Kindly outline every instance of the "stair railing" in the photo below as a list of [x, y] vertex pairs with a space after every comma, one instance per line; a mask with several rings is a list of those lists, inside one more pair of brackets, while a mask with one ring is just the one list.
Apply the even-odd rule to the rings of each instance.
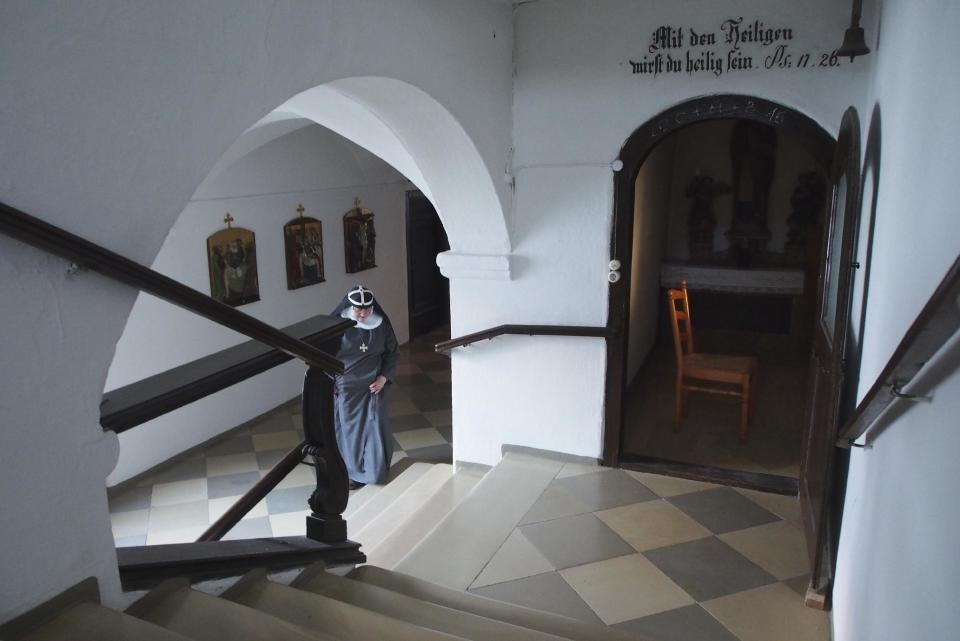
[[492, 339], [504, 335], [550, 336], [595, 337], [608, 338], [613, 335], [607, 327], [582, 326], [536, 325], [505, 324], [445, 341], [435, 345], [435, 351], [441, 353], [448, 353], [455, 348], [468, 346], [479, 341]]
[[89, 241], [0, 202], [0, 232], [25, 243], [70, 261], [82, 269], [93, 271], [166, 301], [296, 357], [313, 367], [318, 367], [332, 374], [342, 374], [344, 365], [335, 358], [303, 342], [298, 340], [259, 320], [155, 271]]
[[[220, 519], [204, 533], [197, 544], [177, 544], [183, 546], [207, 545], [221, 537], [307, 456], [313, 459], [317, 484], [308, 502], [313, 513], [307, 516], [306, 539], [334, 545], [340, 558], [364, 559], [358, 545], [346, 541], [346, 524], [342, 517], [349, 494], [347, 473], [336, 442], [333, 421], [333, 376], [343, 373], [345, 367], [341, 361], [313, 346], [185, 285], [94, 243], [0, 202], [0, 233], [70, 261], [77, 267], [96, 272], [185, 309], [305, 362], [307, 366], [302, 397], [305, 440], [282, 460]], [[126, 557], [141, 573], [154, 567], [163, 569], [166, 557], [154, 550], [146, 555], [135, 548], [121, 548], [118, 554], [122, 578]], [[195, 568], [211, 560], [219, 567], [238, 561], [229, 554], [173, 550], [170, 555], [180, 561], [187, 557], [187, 568]], [[344, 320], [325, 334], [326, 339], [336, 338], [353, 324]], [[288, 550], [269, 546], [271, 555], [283, 554]], [[302, 545], [294, 552], [302, 556], [305, 549]], [[282, 548], [289, 542], [279, 539]], [[177, 548], [170, 544], [158, 548]]]

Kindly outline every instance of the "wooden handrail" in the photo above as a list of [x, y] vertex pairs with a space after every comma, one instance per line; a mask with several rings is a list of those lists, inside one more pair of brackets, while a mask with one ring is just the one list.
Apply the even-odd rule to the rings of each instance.
[[612, 335], [609, 329], [604, 327], [582, 326], [534, 325], [522, 325], [506, 324], [439, 343], [435, 345], [435, 351], [443, 353], [458, 347], [466, 346], [482, 340], [488, 340], [503, 335], [558, 336], [587, 337], [598, 337], [607, 338]]
[[[250, 340], [244, 342], [105, 393], [100, 404], [100, 423], [104, 430], [121, 433], [257, 375], [279, 365], [290, 361], [290, 356], [257, 341]], [[330, 353], [335, 352], [339, 345], [340, 335], [354, 323], [338, 317], [319, 315], [281, 329], [284, 333]]]
[[118, 568], [122, 586], [126, 590], [143, 590], [152, 588], [166, 580], [178, 577], [187, 577], [194, 581], [205, 579], [240, 576], [255, 568], [264, 568], [271, 571], [305, 567], [321, 560], [329, 566], [363, 564], [366, 560], [359, 543], [347, 540], [333, 543], [320, 542], [301, 536], [279, 537], [122, 547], [116, 549]]
[[884, 411], [897, 398], [911, 398], [900, 391], [915, 377], [922, 367], [960, 328], [960, 257], [958, 257], [902, 339], [877, 379], [840, 432], [837, 445], [841, 447], [848, 447], [869, 430]]
[[196, 542], [213, 541], [219, 540], [231, 529], [293, 470], [302, 462], [307, 441], [303, 441], [292, 449], [259, 481], [234, 503], [222, 516], [200, 535]]
[[330, 374], [339, 374], [343, 372], [342, 362], [308, 344], [287, 335], [273, 327], [185, 285], [98, 245], [0, 202], [0, 232], [25, 243], [73, 262], [78, 265], [138, 289], [282, 351]]

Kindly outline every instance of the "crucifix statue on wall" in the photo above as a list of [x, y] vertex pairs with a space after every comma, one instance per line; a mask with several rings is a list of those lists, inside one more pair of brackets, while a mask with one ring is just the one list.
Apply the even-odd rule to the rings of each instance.
[[747, 267], [762, 259], [771, 235], [767, 222], [769, 211], [769, 196], [776, 168], [777, 131], [772, 127], [756, 122], [744, 120], [738, 123], [732, 132], [730, 145], [733, 174], [733, 213], [730, 229], [726, 232], [732, 257], [739, 267]]

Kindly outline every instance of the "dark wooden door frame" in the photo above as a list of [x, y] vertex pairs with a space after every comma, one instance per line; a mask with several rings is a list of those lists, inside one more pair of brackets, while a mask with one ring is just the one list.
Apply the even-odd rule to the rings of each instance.
[[632, 260], [635, 182], [641, 166], [651, 152], [664, 138], [689, 125], [710, 120], [738, 118], [752, 120], [795, 133], [811, 155], [824, 167], [830, 167], [834, 157], [835, 139], [815, 121], [792, 108], [764, 99], [746, 95], [721, 94], [693, 98], [665, 110], [636, 129], [626, 141], [618, 157], [624, 167], [614, 175], [614, 217], [610, 251], [611, 257], [620, 260], [622, 278], [609, 289], [607, 326], [611, 336], [607, 343], [607, 355], [603, 460], [606, 465], [619, 466], [622, 456], [624, 390], [626, 383], [626, 353], [628, 346], [628, 315]]
[[[826, 264], [819, 277], [814, 351], [811, 356], [809, 405], [801, 465], [800, 496], [802, 518], [811, 564], [811, 580], [806, 599], [809, 606], [828, 608], [835, 566], [847, 458], [840, 456], [835, 444], [844, 418], [842, 404], [845, 378], [847, 374], [850, 306], [855, 268], [864, 268], [854, 262], [861, 216], [862, 165], [861, 160], [861, 131], [859, 115], [854, 107], [849, 107], [842, 116], [835, 156], [831, 165], [830, 180], [832, 196], [827, 221], [823, 229], [822, 260], [828, 260], [834, 234], [840, 234], [839, 255], [833, 257], [838, 263], [833, 327], [825, 327], [823, 315], [828, 279]], [[836, 191], [841, 180], [845, 182], [845, 199], [838, 203]], [[836, 214], [842, 209], [842, 220]]]
[[[415, 261], [423, 259], [423, 255], [416, 255], [414, 237], [416, 225], [412, 217], [413, 199], [422, 199], [431, 209], [436, 217], [437, 224], [441, 227], [446, 239], [446, 231], [432, 204], [420, 190], [412, 189], [405, 192], [405, 210], [404, 214], [406, 251], [408, 329], [411, 342], [418, 335], [415, 331], [417, 324], [416, 319], [415, 272], [414, 265]], [[448, 292], [444, 298], [446, 311], [445, 320], [449, 324], [449, 283], [445, 277], [440, 276]], [[440, 251], [450, 248], [447, 240], [438, 244]], [[436, 268], [438, 275], [440, 268]], [[432, 256], [435, 262], [436, 255]]]

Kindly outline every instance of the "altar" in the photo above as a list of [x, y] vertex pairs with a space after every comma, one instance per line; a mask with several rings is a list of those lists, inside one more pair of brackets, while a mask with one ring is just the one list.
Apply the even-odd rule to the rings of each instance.
[[660, 282], [662, 288], [679, 288], [683, 279], [692, 293], [691, 304], [695, 326], [700, 328], [760, 332], [795, 335], [801, 331], [804, 311], [805, 273], [801, 268], [743, 268], [700, 265], [677, 262], [666, 262], [661, 265]]
[[790, 296], [801, 296], [804, 292], [804, 270], [794, 268], [753, 268], [749, 269], [721, 266], [710, 266], [687, 264], [676, 262], [666, 262], [661, 265], [660, 278], [661, 286], [667, 288], [679, 288], [681, 280], [687, 280], [688, 289], [747, 294], [766, 294]]

